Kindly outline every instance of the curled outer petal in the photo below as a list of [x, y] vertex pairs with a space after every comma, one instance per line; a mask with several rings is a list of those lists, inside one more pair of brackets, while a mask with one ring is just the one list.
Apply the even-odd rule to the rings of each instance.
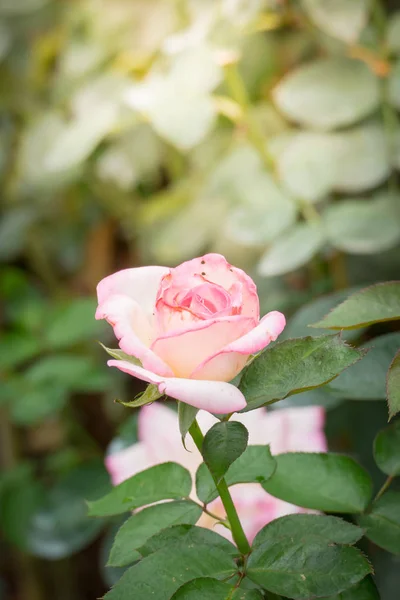
[[235, 412], [241, 410], [246, 406], [246, 401], [242, 393], [234, 386], [228, 383], [217, 381], [196, 380], [172, 377], [163, 377], [149, 371], [126, 361], [110, 360], [107, 365], [116, 367], [126, 373], [153, 384], [157, 385], [159, 392], [181, 401], [194, 407], [218, 414], [223, 414]]

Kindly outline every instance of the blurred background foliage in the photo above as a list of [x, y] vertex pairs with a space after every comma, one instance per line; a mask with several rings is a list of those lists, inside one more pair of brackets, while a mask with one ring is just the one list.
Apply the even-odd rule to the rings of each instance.
[[[84, 500], [100, 496], [110, 484], [103, 465], [104, 452], [133, 443], [136, 417], [111, 401], [117, 397], [129, 399], [141, 389], [138, 382], [108, 371], [96, 339], [112, 344], [108, 329], [94, 320], [96, 282], [117, 269], [145, 264], [173, 265], [207, 251], [219, 252], [251, 274], [258, 284], [263, 312], [277, 308], [292, 316], [283, 337], [308, 335], [308, 326], [359, 286], [400, 276], [400, 120], [400, 17], [396, 1], [357, 0], [0, 0], [0, 174], [2, 181], [0, 239], [1, 338], [0, 343], [0, 458], [1, 600], [92, 600], [101, 595], [120, 573], [103, 567], [115, 524], [88, 520]], [[320, 403], [328, 409], [327, 431], [332, 449], [352, 453], [374, 473], [377, 487], [381, 478], [372, 460], [372, 438], [387, 419], [383, 374], [400, 342], [400, 335], [390, 326], [372, 330], [379, 340], [367, 358], [322, 390], [293, 397], [273, 407]], [[371, 545], [367, 549], [374, 562], [383, 600], [397, 600], [400, 560]], [[370, 332], [348, 334], [355, 343], [368, 343]]]

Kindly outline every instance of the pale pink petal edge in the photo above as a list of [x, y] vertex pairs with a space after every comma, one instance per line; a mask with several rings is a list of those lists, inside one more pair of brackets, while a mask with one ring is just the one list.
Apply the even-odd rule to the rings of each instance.
[[246, 407], [246, 401], [242, 393], [234, 386], [225, 382], [200, 380], [168, 377], [162, 377], [143, 368], [132, 364], [126, 361], [113, 360], [109, 360], [107, 364], [135, 377], [153, 384], [157, 385], [159, 392], [181, 401], [194, 407], [218, 414], [225, 414], [235, 412], [241, 410]]

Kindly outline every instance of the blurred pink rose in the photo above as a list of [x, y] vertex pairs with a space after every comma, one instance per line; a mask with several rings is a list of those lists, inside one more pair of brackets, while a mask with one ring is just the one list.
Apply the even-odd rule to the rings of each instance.
[[[151, 466], [168, 461], [180, 463], [190, 471], [194, 482], [195, 476], [195, 472], [202, 461], [201, 456], [188, 434], [186, 439], [187, 451], [183, 447], [180, 437], [177, 413], [171, 409], [161, 404], [152, 404], [142, 408], [139, 417], [138, 433], [139, 441], [135, 444], [106, 458], [106, 465], [114, 485]], [[294, 451], [325, 452], [327, 448], [324, 430], [325, 413], [321, 407], [303, 407], [268, 412], [263, 408], [242, 414], [238, 414], [232, 419], [243, 423], [249, 431], [249, 444], [270, 444], [273, 454]], [[275, 498], [264, 491], [260, 484], [238, 484], [230, 488], [240, 518], [246, 533], [251, 541], [264, 525], [274, 519], [287, 514], [307, 511]], [[231, 539], [228, 530], [207, 515], [203, 515], [198, 523], [201, 526], [211, 528], [215, 527], [219, 533]], [[218, 420], [207, 412], [199, 411], [198, 420], [203, 432], [207, 431]], [[220, 499], [216, 499], [208, 505], [209, 510], [223, 518], [225, 514]], [[191, 496], [196, 499], [194, 483]]]
[[107, 364], [157, 386], [160, 392], [196, 407], [220, 414], [242, 410], [246, 404], [243, 394], [234, 386], [228, 383], [242, 370], [251, 354], [257, 353], [278, 337], [285, 325], [285, 317], [276, 310], [259, 319], [259, 302], [256, 287], [252, 279], [241, 270], [232, 266], [220, 254], [208, 254], [171, 268], [152, 266], [123, 270], [103, 279], [97, 287], [98, 301], [96, 319], [106, 319], [113, 327], [121, 349], [141, 361], [142, 367], [125, 360], [109, 360]]

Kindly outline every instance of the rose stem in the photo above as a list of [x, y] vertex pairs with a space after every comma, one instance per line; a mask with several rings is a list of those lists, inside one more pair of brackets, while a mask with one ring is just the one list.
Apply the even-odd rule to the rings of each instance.
[[[223, 478], [218, 482], [210, 471], [218, 492], [226, 512], [226, 514], [230, 524], [233, 538], [238, 548], [243, 555], [249, 554], [251, 548], [244, 532], [235, 507], [227, 485], [225, 479]], [[202, 452], [202, 446], [204, 437], [198, 424], [196, 418], [189, 429], [189, 432], [200, 452]]]

